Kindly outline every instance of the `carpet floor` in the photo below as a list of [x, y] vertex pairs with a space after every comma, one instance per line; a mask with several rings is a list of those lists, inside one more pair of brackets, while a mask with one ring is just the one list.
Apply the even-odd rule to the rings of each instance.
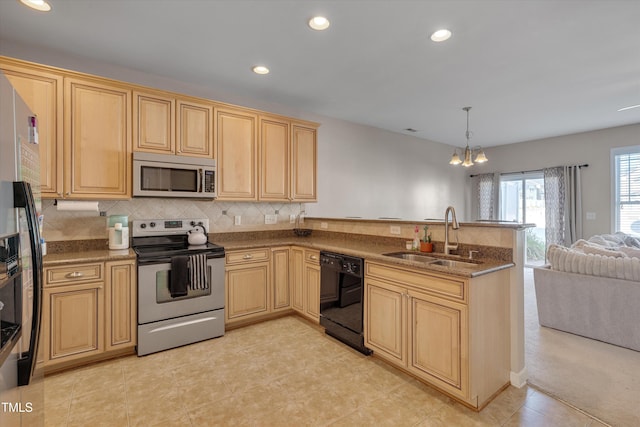
[[640, 426], [640, 352], [635, 351], [579, 336], [539, 326], [532, 269], [525, 267], [525, 354], [529, 377], [529, 384], [578, 408], [604, 422], [614, 426]]

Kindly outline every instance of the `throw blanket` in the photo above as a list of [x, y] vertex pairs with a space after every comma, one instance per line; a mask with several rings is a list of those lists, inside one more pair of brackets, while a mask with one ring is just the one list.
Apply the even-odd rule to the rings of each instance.
[[630, 257], [625, 254], [622, 256], [604, 256], [598, 253], [586, 253], [577, 249], [568, 248], [556, 245], [550, 245], [547, 252], [547, 258], [552, 270], [562, 271], [580, 274], [584, 274], [603, 277], [607, 277], [640, 282], [640, 259], [636, 257]]

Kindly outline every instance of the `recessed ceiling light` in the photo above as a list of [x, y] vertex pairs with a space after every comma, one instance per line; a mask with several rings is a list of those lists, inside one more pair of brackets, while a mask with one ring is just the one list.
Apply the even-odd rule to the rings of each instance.
[[619, 112], [627, 110], [636, 108], [640, 108], [640, 104], [636, 105], [634, 105], [622, 108], [617, 110]]
[[319, 31], [327, 29], [330, 25], [330, 24], [329, 20], [325, 17], [321, 16], [316, 16], [310, 19], [308, 24], [310, 28], [314, 29]]
[[441, 42], [446, 40], [450, 38], [452, 34], [451, 30], [445, 29], [441, 29], [436, 31], [430, 37], [432, 41], [437, 42]]
[[51, 10], [51, 6], [44, 0], [19, 0], [20, 2], [29, 7], [36, 10], [46, 12]]
[[253, 72], [257, 74], [261, 74], [262, 75], [267, 74], [271, 71], [265, 66], [261, 65], [257, 65], [252, 68]]

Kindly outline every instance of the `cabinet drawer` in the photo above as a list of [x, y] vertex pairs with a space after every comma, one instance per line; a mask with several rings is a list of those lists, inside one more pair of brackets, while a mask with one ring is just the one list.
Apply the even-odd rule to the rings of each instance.
[[103, 279], [103, 263], [93, 263], [91, 264], [84, 264], [68, 265], [57, 267], [45, 268], [45, 286], [56, 286], [83, 282], [94, 281]]
[[305, 261], [308, 262], [316, 264], [319, 264], [320, 255], [319, 251], [311, 250], [306, 250], [304, 251]]
[[243, 251], [230, 251], [226, 253], [226, 264], [228, 265], [246, 263], [255, 262], [266, 261], [270, 259], [270, 248], [262, 248], [260, 249], [249, 250]]
[[407, 286], [412, 286], [435, 295], [448, 297], [457, 300], [466, 301], [467, 297], [466, 287], [468, 282], [465, 280], [452, 277], [444, 277], [440, 275], [421, 272], [413, 270], [398, 267], [394, 267], [373, 263], [366, 263], [366, 276], [376, 277], [387, 280]]

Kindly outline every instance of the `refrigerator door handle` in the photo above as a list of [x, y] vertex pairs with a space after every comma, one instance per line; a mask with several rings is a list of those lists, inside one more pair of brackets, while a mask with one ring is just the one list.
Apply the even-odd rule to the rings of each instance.
[[18, 385], [21, 386], [29, 384], [36, 362], [38, 346], [38, 341], [41, 324], [42, 294], [43, 284], [42, 274], [43, 272], [43, 261], [41, 247], [41, 239], [38, 224], [38, 215], [30, 184], [23, 181], [13, 182], [14, 198], [14, 206], [17, 208], [24, 208], [26, 212], [33, 264], [33, 316], [29, 342], [30, 342], [29, 351], [18, 360]]

